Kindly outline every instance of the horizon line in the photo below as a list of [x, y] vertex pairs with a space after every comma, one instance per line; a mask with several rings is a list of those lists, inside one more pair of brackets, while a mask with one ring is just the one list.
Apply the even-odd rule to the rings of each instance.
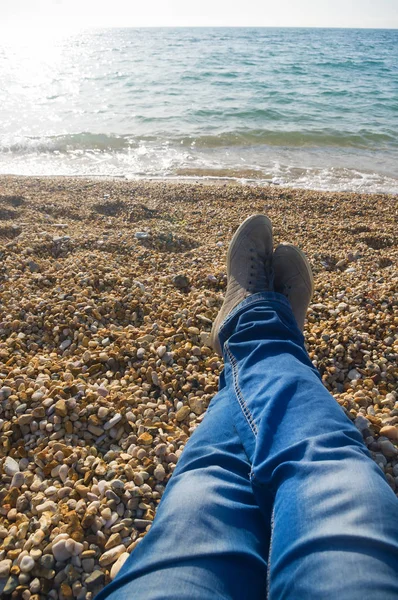
[[133, 28], [137, 29], [141, 28], [150, 29], [168, 29], [173, 28], [177, 29], [192, 28], [203, 29], [218, 28], [229, 29], [227, 28], [242, 29], [246, 29], [250, 28], [255, 29], [346, 29], [377, 30], [382, 30], [391, 31], [398, 30], [398, 25], [394, 27], [374, 26], [376, 27], [362, 26], [337, 26], [315, 25], [94, 25], [85, 27], [94, 29], [101, 28], [110, 29], [114, 28], [123, 29], [129, 29]]
[[[210, 25], [195, 25], [191, 24], [179, 25], [154, 25], [144, 24], [136, 25], [132, 24], [128, 25], [116, 24], [82, 24], [77, 28], [81, 30], [108, 29], [216, 29], [307, 29], [330, 30], [339, 30], [396, 31], [398, 30], [398, 25], [393, 27], [377, 26], [358, 26], [314, 25], [220, 25], [216, 24]], [[18, 29], [32, 28], [32, 24], [12, 22], [4, 22], [0, 24], [0, 31], [5, 28], [9, 30], [15, 26]], [[38, 25], [39, 29], [66, 30], [70, 28], [75, 29], [68, 22], [62, 26], [56, 23]]]

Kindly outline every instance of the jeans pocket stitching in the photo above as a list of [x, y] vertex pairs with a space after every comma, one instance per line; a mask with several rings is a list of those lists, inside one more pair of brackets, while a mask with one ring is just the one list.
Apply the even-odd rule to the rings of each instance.
[[239, 385], [238, 376], [238, 367], [237, 362], [235, 358], [230, 350], [227, 342], [226, 341], [224, 348], [225, 349], [229, 359], [232, 367], [233, 383], [235, 392], [238, 402], [245, 417], [255, 437], [257, 436], [258, 431], [252, 415], [249, 408], [246, 403], [243, 396], [241, 389]]

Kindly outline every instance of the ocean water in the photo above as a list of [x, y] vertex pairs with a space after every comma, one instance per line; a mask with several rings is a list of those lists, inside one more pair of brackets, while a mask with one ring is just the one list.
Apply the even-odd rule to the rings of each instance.
[[122, 176], [129, 178], [235, 178], [246, 181], [259, 181], [304, 188], [398, 193], [398, 30], [281, 29], [277, 28], [135, 29], [126, 28], [85, 31], [61, 35], [51, 31], [18, 36], [16, 31], [0, 38], [0, 174]]

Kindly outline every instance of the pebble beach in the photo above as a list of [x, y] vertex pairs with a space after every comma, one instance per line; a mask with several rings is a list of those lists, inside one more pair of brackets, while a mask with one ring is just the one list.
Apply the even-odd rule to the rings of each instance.
[[315, 289], [305, 329], [306, 347], [328, 390], [359, 429], [371, 453], [394, 491], [398, 494], [398, 276], [397, 195], [334, 193], [218, 182], [210, 184], [68, 178], [0, 177], [0, 597], [27, 600], [91, 600], [116, 574], [150, 528], [167, 482], [192, 432], [199, 425], [217, 389], [223, 360], [209, 347], [211, 325], [221, 305], [226, 287], [226, 254], [231, 237], [244, 218], [255, 213], [266, 213], [273, 222], [275, 243], [292, 242], [306, 252], [314, 271]]

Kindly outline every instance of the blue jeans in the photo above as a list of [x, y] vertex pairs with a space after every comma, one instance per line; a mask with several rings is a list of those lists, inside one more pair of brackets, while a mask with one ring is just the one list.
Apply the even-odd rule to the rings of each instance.
[[280, 294], [268, 292], [251, 296], [238, 305], [221, 327], [220, 338], [224, 345], [225, 368], [220, 380], [220, 390], [211, 403], [203, 421], [191, 437], [167, 486], [152, 527], [125, 563], [116, 579], [97, 596], [97, 600], [233, 600], [273, 599], [390, 600], [398, 598], [398, 501], [380, 469], [371, 459], [360, 434], [337, 403], [324, 387], [304, 348], [304, 338], [298, 328], [287, 300]]

